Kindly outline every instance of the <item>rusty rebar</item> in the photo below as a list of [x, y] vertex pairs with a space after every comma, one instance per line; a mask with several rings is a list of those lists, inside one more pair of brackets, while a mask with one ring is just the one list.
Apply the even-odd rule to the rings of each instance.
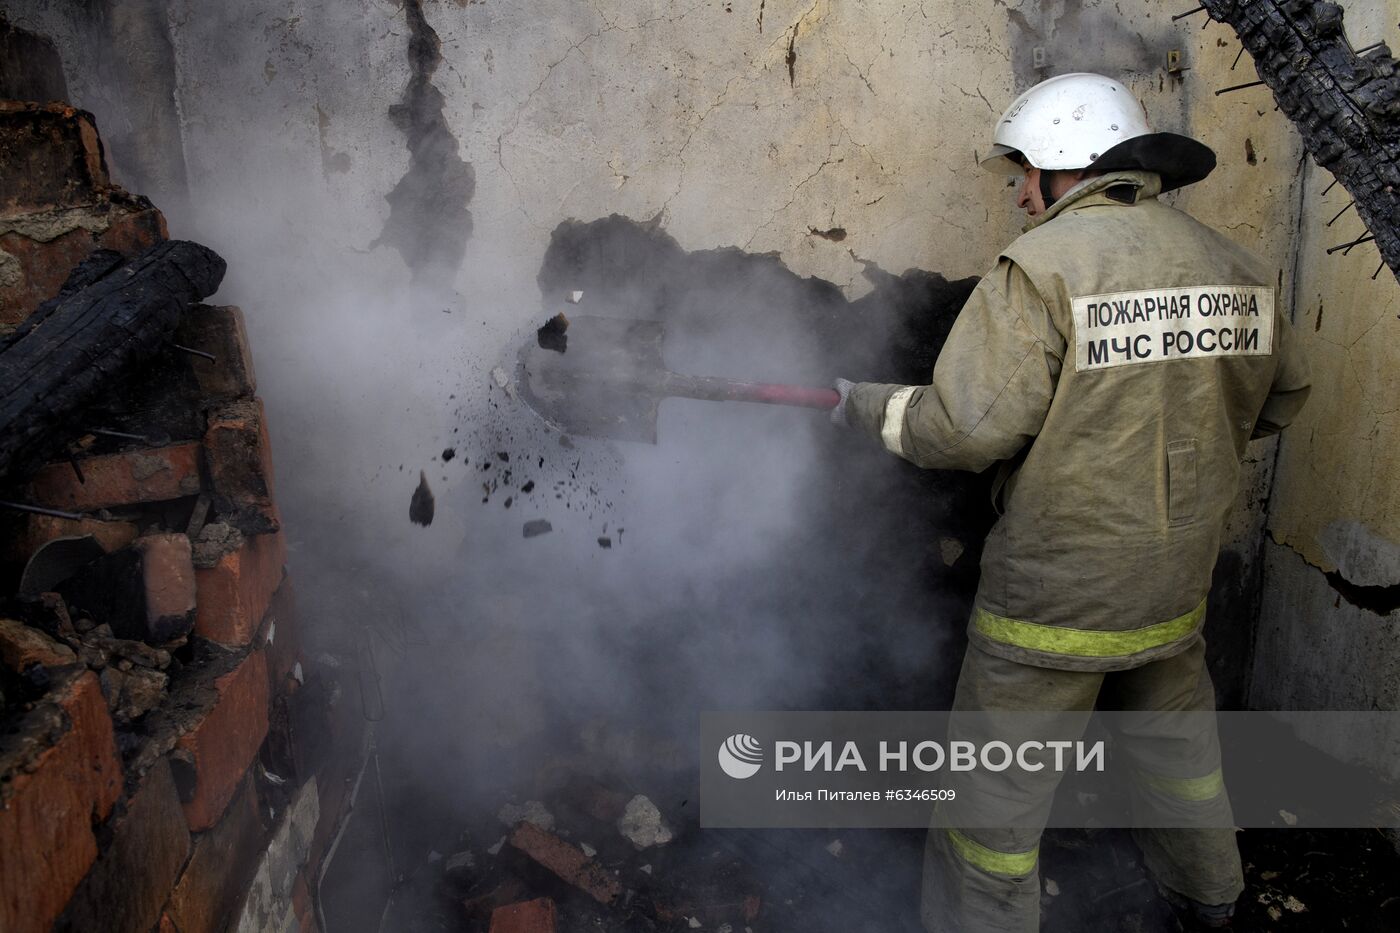
[[0, 508], [16, 511], [78, 521], [90, 517], [79, 513], [70, 512], [8, 501], [0, 501]]
[[1370, 233], [1358, 239], [1326, 249], [1326, 255], [1331, 255], [1338, 251], [1347, 251], [1358, 245], [1374, 240], [1375, 236]]
[[1325, 226], [1330, 227], [1349, 209], [1356, 203], [1352, 200], [1338, 212], [1332, 219], [1327, 222]]
[[143, 435], [106, 429], [90, 428], [86, 431], [91, 434], [119, 439], [132, 440], [145, 443], [149, 442], [149, 438]]
[[173, 343], [169, 344], [173, 349], [209, 360], [211, 362], [217, 362], [217, 358], [212, 354], [196, 349]]
[[1369, 237], [1364, 238], [1357, 243], [1353, 243], [1347, 246], [1342, 252], [1343, 256], [1349, 255], [1350, 251], [1361, 242], [1367, 242], [1374, 239], [1374, 235]]
[[1220, 89], [1215, 91], [1215, 95], [1219, 96], [1223, 94], [1244, 89], [1255, 87], [1265, 84], [1266, 82], [1262, 80], [1249, 82]]

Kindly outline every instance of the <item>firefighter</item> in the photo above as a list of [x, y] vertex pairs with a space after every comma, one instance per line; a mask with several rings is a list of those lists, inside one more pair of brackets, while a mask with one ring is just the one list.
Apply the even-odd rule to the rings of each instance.
[[[1135, 830], [1148, 870], [1204, 927], [1227, 927], [1244, 882], [1222, 775], [1214, 715], [1215, 702], [1201, 635], [1212, 572], [1248, 441], [1277, 432], [1292, 421], [1309, 394], [1310, 376], [1276, 292], [1276, 270], [1231, 240], [1159, 200], [1159, 194], [1206, 178], [1216, 163], [1210, 148], [1181, 135], [1151, 132], [1141, 105], [1123, 83], [1081, 72], [1050, 78], [1019, 96], [997, 123], [987, 167], [1025, 173], [1017, 201], [1030, 217], [1026, 232], [1005, 249], [962, 308], [926, 386], [836, 382], [841, 399], [832, 420], [870, 434], [892, 453], [926, 469], [997, 470], [993, 496], [1000, 515], [987, 539], [954, 710], [1151, 710], [1199, 714], [1160, 717], [1119, 745], [1135, 766], [1134, 800], [1195, 817], [1200, 828]], [[1047, 769], [1038, 773], [975, 773], [965, 813], [990, 800], [1012, 817], [1005, 828], [931, 828], [926, 848], [922, 915], [929, 931], [1038, 931], [1040, 889], [1037, 848], [1059, 775]]]

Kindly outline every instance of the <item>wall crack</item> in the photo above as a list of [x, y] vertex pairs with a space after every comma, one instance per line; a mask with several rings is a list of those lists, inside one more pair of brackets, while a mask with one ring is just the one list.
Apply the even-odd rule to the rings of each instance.
[[400, 101], [389, 108], [390, 119], [406, 138], [410, 156], [408, 170], [386, 197], [391, 212], [372, 248], [382, 244], [396, 248], [412, 272], [414, 281], [448, 287], [461, 263], [472, 228], [472, 218], [467, 206], [475, 191], [475, 169], [460, 156], [458, 141], [448, 126], [444, 112], [446, 98], [432, 80], [442, 60], [441, 41], [424, 14], [422, 0], [406, 0], [403, 8], [409, 28], [408, 55], [411, 77]]
[[1346, 580], [1337, 570], [1324, 575], [1330, 587], [1339, 594], [1339, 598], [1356, 607], [1383, 616], [1388, 616], [1400, 608], [1400, 584], [1369, 586], [1356, 584]]
[[1383, 617], [1388, 616], [1400, 609], [1400, 583], [1372, 585], [1360, 584], [1348, 580], [1339, 569], [1326, 570], [1293, 545], [1280, 539], [1271, 528], [1268, 532], [1268, 539], [1276, 546], [1286, 549], [1301, 559], [1307, 565], [1322, 575], [1331, 589], [1338, 594], [1337, 607], [1343, 601], [1355, 607]]

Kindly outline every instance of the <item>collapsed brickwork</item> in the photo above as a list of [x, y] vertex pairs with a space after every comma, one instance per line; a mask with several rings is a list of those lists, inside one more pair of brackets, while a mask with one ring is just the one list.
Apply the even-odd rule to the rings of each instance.
[[[0, 498], [25, 509], [0, 512], [0, 559], [4, 572], [0, 606], [0, 928], [9, 933], [50, 930], [177, 931], [317, 930], [312, 891], [348, 802], [353, 763], [332, 753], [346, 729], [335, 683], [321, 677], [302, 657], [296, 600], [284, 568], [287, 546], [275, 498], [271, 450], [240, 309], [197, 305], [184, 313], [173, 340], [130, 377], [117, 379], [70, 442], [68, 459], [10, 479]], [[62, 287], [73, 267], [104, 249], [129, 258], [166, 238], [165, 219], [149, 202], [111, 185], [93, 119], [67, 105], [0, 102], [0, 325], [7, 333]]]

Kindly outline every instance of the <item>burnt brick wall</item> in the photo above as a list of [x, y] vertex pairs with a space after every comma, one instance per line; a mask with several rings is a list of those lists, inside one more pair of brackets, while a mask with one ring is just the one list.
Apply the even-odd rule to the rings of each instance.
[[[314, 898], [320, 866], [346, 808], [355, 762], [322, 737], [336, 732], [333, 683], [302, 656], [297, 606], [285, 569], [287, 546], [276, 501], [267, 426], [239, 308], [201, 305], [188, 309], [172, 346], [87, 414], [91, 426], [72, 439], [70, 460], [48, 464], [0, 494], [0, 499], [71, 513], [76, 517], [0, 512], [0, 929], [10, 933], [51, 930], [178, 931], [317, 929]], [[92, 118], [63, 104], [0, 104], [0, 254], [11, 274], [0, 282], [1, 324], [15, 325], [59, 288], [74, 264], [104, 246], [129, 255], [165, 236], [163, 220], [151, 204], [112, 187]]]

